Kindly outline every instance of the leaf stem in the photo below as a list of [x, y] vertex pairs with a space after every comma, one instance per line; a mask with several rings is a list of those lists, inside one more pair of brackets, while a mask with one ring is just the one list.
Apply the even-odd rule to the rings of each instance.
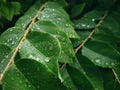
[[117, 75], [114, 69], [112, 67], [112, 71], [115, 77], [119, 84], [120, 84], [120, 80]]
[[79, 46], [75, 49], [75, 53], [77, 53], [79, 50], [80, 49], [83, 47], [86, 42], [90, 39], [97, 29], [101, 24], [107, 15], [108, 13], [108, 11], [106, 11], [104, 15], [100, 20], [98, 23], [88, 36]]
[[25, 32], [19, 43], [15, 49], [13, 54], [5, 68], [3, 72], [0, 76], [0, 82], [2, 82], [2, 80], [3, 76], [6, 71], [14, 61], [14, 59], [18, 52], [20, 47], [26, 38], [31, 29], [32, 25], [36, 22], [37, 18], [40, 13], [44, 8], [46, 4], [43, 4], [38, 11], [34, 17], [29, 25], [25, 31]]
[[[97, 29], [101, 24], [106, 17], [108, 13], [108, 11], [105, 11], [105, 13], [98, 23], [88, 36], [79, 46], [75, 49], [75, 54], [83, 47], [86, 42], [90, 39]], [[64, 63], [61, 67], [60, 70], [62, 70], [65, 66], [66, 68], [66, 64], [68, 63]]]

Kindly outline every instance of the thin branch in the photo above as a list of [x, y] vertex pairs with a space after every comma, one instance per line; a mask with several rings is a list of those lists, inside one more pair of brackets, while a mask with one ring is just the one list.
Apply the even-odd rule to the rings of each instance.
[[117, 75], [114, 69], [112, 69], [112, 71], [115, 77], [119, 84], [120, 84], [120, 80]]
[[76, 53], [83, 47], [86, 42], [90, 39], [97, 29], [101, 24], [107, 15], [108, 11], [106, 11], [104, 15], [100, 20], [96, 26], [89, 35], [79, 46], [75, 49], [75, 53]]
[[[108, 13], [108, 11], [105, 11], [105, 12], [104, 16], [103, 16], [95, 27], [84, 41], [75, 49], [75, 54], [83, 47], [86, 42], [90, 39], [97, 29], [101, 24], [106, 17]], [[60, 70], [62, 70], [65, 66], [66, 68], [66, 64], [68, 63], [64, 63], [61, 67]]]
[[6, 71], [14, 61], [14, 59], [18, 52], [20, 47], [26, 38], [31, 29], [32, 25], [34, 24], [40, 12], [44, 9], [45, 5], [46, 4], [42, 5], [38, 11], [35, 16], [32, 20], [27, 29], [26, 29], [24, 34], [19, 43], [15, 49], [13, 54], [11, 58], [8, 63], [3, 72], [0, 76], [0, 83], [2, 80], [3, 76]]

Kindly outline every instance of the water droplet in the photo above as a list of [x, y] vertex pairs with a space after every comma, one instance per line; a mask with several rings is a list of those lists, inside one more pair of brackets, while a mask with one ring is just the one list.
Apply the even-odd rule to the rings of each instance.
[[12, 76], [11, 78], [12, 82], [14, 79]]
[[96, 63], [100, 63], [100, 59], [96, 59], [95, 61]]
[[66, 24], [67, 27], [71, 25], [70, 24]]
[[112, 66], [115, 66], [115, 63], [111, 63]]
[[37, 27], [38, 30], [41, 28]]
[[12, 38], [10, 38], [10, 41], [12, 41]]
[[55, 11], [55, 9], [52, 9], [52, 11]]
[[82, 24], [82, 27], [85, 27], [86, 25], [87, 24]]
[[45, 59], [45, 62], [49, 62], [50, 60], [49, 56], [48, 58], [47, 56]]
[[1, 64], [1, 66], [4, 61], [4, 59], [0, 62]]
[[84, 74], [86, 74], [85, 70], [83, 73]]
[[88, 28], [91, 26], [87, 25], [87, 29]]
[[39, 61], [40, 60], [37, 56], [36, 60]]
[[92, 19], [92, 21], [95, 21], [95, 19]]
[[104, 64], [109, 65], [107, 62]]
[[14, 45], [15, 43], [13, 40], [11, 44]]
[[59, 20], [57, 20], [56, 23], [59, 23]]
[[21, 84], [22, 82], [20, 79], [19, 83]]
[[27, 87], [31, 88], [32, 86], [31, 85], [27, 85]]
[[21, 24], [24, 29], [25, 25], [24, 22], [23, 24], [22, 22]]
[[33, 58], [33, 56], [31, 54], [27, 57], [32, 58]]

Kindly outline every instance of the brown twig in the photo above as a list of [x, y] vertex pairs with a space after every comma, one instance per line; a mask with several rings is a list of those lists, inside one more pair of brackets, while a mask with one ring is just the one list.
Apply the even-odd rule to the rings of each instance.
[[114, 69], [112, 69], [112, 71], [115, 77], [119, 84], [120, 84], [120, 80], [117, 75]]
[[108, 11], [106, 11], [104, 15], [100, 20], [96, 26], [89, 35], [79, 46], [75, 49], [75, 53], [76, 53], [80, 50], [78, 49], [81, 49], [86, 42], [90, 39], [97, 29], [101, 24], [107, 15]]
[[[106, 11], [104, 15], [100, 20], [98, 23], [88, 36], [79, 46], [75, 49], [75, 54], [83, 47], [86, 42], [90, 39], [97, 29], [101, 24], [106, 17], [108, 13], [108, 11]], [[65, 63], [61, 66], [60, 70], [62, 70], [65, 66], [66, 68], [66, 64], [68, 63]]]
[[25, 32], [19, 43], [15, 49], [13, 54], [9, 61], [4, 70], [0, 76], [0, 82], [2, 82], [2, 80], [3, 76], [6, 71], [14, 61], [14, 59], [17, 54], [22, 43], [23, 43], [27, 36], [30, 31], [30, 30], [32, 26], [35, 22], [39, 14], [43, 9], [45, 7], [45, 3], [44, 5], [42, 5], [38, 11], [35, 16], [32, 20], [31, 22], [25, 31]]

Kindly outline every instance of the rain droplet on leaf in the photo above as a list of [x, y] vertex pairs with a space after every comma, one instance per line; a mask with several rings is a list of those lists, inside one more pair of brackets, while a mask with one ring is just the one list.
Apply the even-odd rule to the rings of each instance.
[[45, 62], [49, 62], [50, 60], [49, 56], [48, 58], [47, 56], [45, 59]]

